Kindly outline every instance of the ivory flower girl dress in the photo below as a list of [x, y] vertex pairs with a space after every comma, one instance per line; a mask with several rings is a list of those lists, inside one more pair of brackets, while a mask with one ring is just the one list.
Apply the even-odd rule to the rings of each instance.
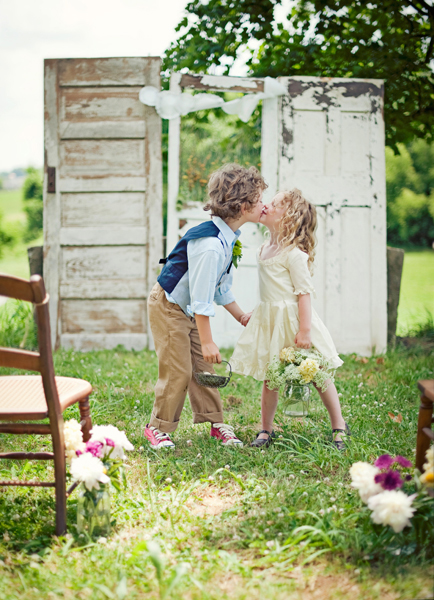
[[[239, 338], [230, 362], [233, 370], [238, 373], [251, 376], [258, 380], [264, 380], [267, 365], [284, 347], [293, 346], [295, 337], [299, 329], [298, 294], [315, 294], [308, 266], [308, 255], [297, 247], [286, 248], [271, 258], [261, 259], [262, 245], [257, 252], [259, 279], [260, 302], [255, 308], [249, 322]], [[312, 306], [311, 331], [312, 346], [324, 355], [334, 369], [344, 363], [338, 355], [330, 334]]]

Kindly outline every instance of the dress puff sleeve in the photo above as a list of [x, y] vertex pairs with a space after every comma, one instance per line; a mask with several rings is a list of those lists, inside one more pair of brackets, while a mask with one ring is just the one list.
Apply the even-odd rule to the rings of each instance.
[[308, 266], [308, 254], [302, 251], [298, 248], [293, 248], [287, 255], [286, 265], [289, 271], [294, 288], [294, 294], [298, 295], [313, 294], [316, 298], [315, 288], [313, 287], [312, 278]]

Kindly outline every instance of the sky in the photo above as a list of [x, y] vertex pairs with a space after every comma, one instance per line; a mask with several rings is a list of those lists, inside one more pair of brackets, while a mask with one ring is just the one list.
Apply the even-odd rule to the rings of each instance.
[[188, 0], [0, 0], [0, 172], [12, 170], [17, 167], [43, 166], [43, 58], [61, 58], [123, 56], [161, 56], [170, 43], [176, 39], [175, 27], [181, 19]]

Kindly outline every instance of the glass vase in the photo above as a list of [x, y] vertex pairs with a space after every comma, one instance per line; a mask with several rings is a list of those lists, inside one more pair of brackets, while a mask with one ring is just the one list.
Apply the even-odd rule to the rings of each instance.
[[309, 385], [295, 385], [287, 384], [284, 390], [284, 395], [282, 403], [282, 410], [284, 414], [293, 417], [300, 417], [307, 416], [309, 412], [310, 395], [311, 391]]
[[110, 484], [104, 485], [100, 484], [100, 490], [93, 489], [89, 491], [83, 484], [80, 487], [77, 508], [77, 530], [78, 534], [84, 534], [92, 538], [107, 537], [110, 533]]

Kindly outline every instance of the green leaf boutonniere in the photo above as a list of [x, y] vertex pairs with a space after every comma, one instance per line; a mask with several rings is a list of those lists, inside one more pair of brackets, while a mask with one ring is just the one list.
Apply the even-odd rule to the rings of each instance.
[[235, 267], [236, 268], [238, 268], [239, 261], [241, 260], [242, 256], [242, 244], [239, 239], [237, 239], [234, 245], [232, 255], [232, 260]]

